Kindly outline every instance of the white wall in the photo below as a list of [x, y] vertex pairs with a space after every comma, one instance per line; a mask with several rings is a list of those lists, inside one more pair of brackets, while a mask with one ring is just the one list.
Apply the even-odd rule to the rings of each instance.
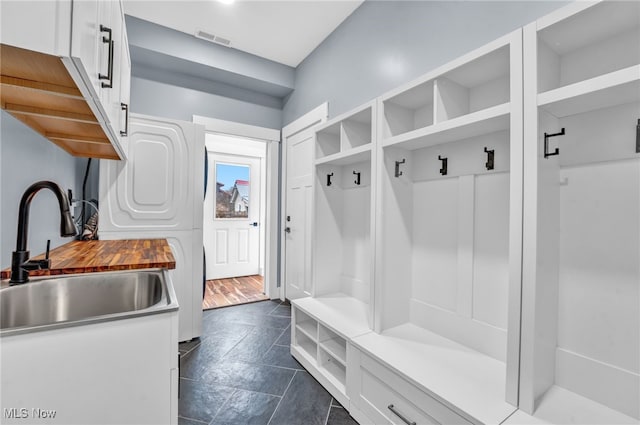
[[288, 124], [325, 101], [329, 102], [329, 117], [334, 117], [376, 97], [439, 66], [514, 30], [566, 4], [566, 1], [381, 1], [366, 1], [314, 50], [296, 69], [294, 91], [286, 100], [283, 112], [283, 125]]

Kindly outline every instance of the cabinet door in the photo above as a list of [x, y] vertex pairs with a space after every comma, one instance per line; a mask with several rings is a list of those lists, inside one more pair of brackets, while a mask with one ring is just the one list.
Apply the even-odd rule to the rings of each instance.
[[103, 46], [102, 37], [108, 35], [100, 30], [101, 25], [108, 25], [108, 23], [101, 23], [99, 12], [101, 6], [98, 1], [75, 1], [73, 4], [73, 16], [71, 36], [71, 56], [77, 69], [85, 83], [93, 90], [92, 96], [95, 97], [100, 93], [100, 83], [99, 74], [107, 72], [106, 68], [106, 64], [102, 65], [103, 57], [107, 55], [107, 50]]
[[69, 54], [70, 48], [69, 44], [71, 23], [71, 0], [45, 0], [43, 1], [2, 1], [0, 17], [0, 43], [56, 56], [65, 56]]
[[131, 79], [131, 63], [126, 30], [124, 26], [122, 33], [120, 71], [120, 105], [119, 124], [116, 129], [119, 130], [120, 142], [124, 149], [126, 150], [128, 146], [129, 122], [130, 89]]
[[111, 2], [109, 13], [111, 24], [113, 43], [110, 59], [111, 63], [111, 78], [107, 87], [103, 88], [105, 95], [105, 107], [107, 114], [107, 118], [113, 128], [115, 135], [119, 138], [121, 129], [121, 82], [122, 64], [124, 45], [124, 15], [122, 9], [122, 4], [119, 2]]

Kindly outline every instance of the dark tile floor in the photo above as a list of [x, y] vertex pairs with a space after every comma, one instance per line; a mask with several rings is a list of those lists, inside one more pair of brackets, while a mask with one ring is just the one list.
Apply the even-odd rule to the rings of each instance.
[[181, 355], [179, 412], [179, 425], [267, 424], [276, 425], [353, 425], [357, 424], [341, 406], [331, 396], [290, 354], [290, 304], [271, 301], [255, 303], [204, 311], [203, 332], [202, 338], [178, 345]]

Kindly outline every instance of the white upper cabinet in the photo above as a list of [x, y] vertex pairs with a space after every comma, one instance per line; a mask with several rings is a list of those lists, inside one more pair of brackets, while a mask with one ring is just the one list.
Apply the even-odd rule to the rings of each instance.
[[[128, 104], [129, 92], [130, 66], [122, 2], [93, 0], [79, 1], [57, 0], [38, 2], [7, 1], [2, 3], [2, 59], [1, 63], [3, 108], [26, 124], [73, 155], [111, 159], [126, 159], [122, 143], [126, 130], [122, 103]], [[122, 81], [127, 83], [121, 88]]]

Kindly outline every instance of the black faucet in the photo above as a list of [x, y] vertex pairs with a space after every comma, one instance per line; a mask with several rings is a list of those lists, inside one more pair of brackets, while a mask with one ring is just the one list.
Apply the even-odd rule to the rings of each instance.
[[60, 234], [63, 237], [70, 237], [76, 235], [76, 229], [72, 217], [70, 213], [68, 197], [65, 193], [57, 184], [50, 181], [40, 181], [31, 185], [24, 193], [20, 201], [16, 251], [12, 252], [12, 260], [10, 285], [25, 283], [29, 281], [29, 270], [33, 270], [49, 268], [49, 259], [41, 261], [29, 261], [29, 257], [30, 253], [27, 249], [27, 241], [29, 218], [30, 203], [37, 192], [45, 188], [51, 190], [57, 198], [61, 217]]

